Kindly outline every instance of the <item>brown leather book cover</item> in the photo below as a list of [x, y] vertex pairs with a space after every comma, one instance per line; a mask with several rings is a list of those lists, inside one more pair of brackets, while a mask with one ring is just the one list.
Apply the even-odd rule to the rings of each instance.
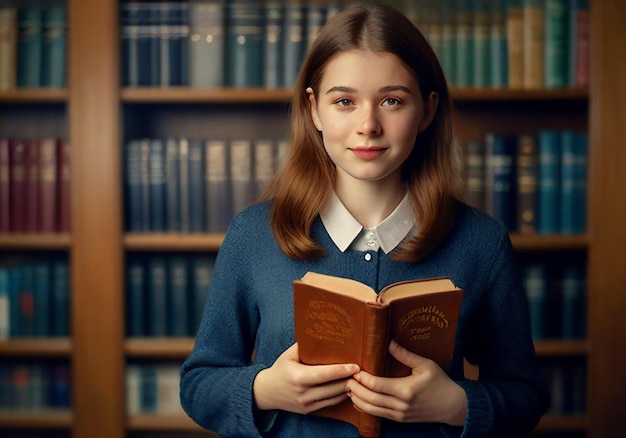
[[[378, 294], [368, 286], [354, 280], [309, 272], [302, 279], [294, 281], [294, 303], [295, 335], [299, 348], [300, 360], [306, 364], [356, 363], [365, 371], [379, 376], [408, 376], [411, 370], [394, 360], [388, 352], [388, 346], [391, 339], [395, 339], [400, 345], [418, 354], [436, 361], [447, 372], [451, 361], [463, 290], [458, 288], [447, 278], [421, 279], [397, 283], [387, 286]], [[348, 399], [338, 405], [318, 410], [314, 414], [346, 421], [356, 426], [363, 437], [377, 437], [380, 432], [380, 418], [358, 411]]]

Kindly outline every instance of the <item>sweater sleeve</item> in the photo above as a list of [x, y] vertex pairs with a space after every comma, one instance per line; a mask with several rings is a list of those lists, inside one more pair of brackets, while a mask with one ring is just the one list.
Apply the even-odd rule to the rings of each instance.
[[217, 258], [208, 293], [203, 316], [192, 351], [181, 367], [180, 395], [182, 407], [193, 420], [204, 428], [219, 432], [223, 438], [230, 436], [262, 436], [256, 425], [253, 393], [253, 383], [257, 373], [266, 366], [259, 364], [253, 364], [252, 358], [259, 315], [256, 303], [247, 278], [250, 274], [242, 257], [245, 246], [242, 241], [241, 225], [235, 221], [228, 231]]
[[485, 291], [477, 307], [478, 311], [473, 333], [470, 339], [472, 361], [479, 365], [479, 381], [461, 380], [457, 382], [466, 392], [468, 403], [467, 419], [461, 437], [466, 438], [480, 437], [525, 436], [534, 428], [547, 408], [549, 400], [549, 394], [538, 365], [530, 330], [528, 304], [516, 264], [514, 252], [508, 234], [503, 233], [492, 261], [488, 266]]

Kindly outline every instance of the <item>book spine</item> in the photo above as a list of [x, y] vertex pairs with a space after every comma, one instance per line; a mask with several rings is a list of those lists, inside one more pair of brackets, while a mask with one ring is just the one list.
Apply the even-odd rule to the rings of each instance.
[[128, 86], [138, 86], [140, 82], [140, 69], [145, 67], [139, 65], [140, 32], [139, 13], [139, 6], [137, 3], [125, 2], [121, 2], [120, 7], [121, 48], [122, 78], [123, 85]]
[[189, 333], [193, 335], [197, 332], [201, 321], [204, 309], [210, 281], [213, 271], [215, 263], [215, 255], [196, 257], [192, 260], [192, 268], [191, 295], [189, 313]]
[[170, 232], [177, 232], [181, 231], [180, 218], [180, 168], [179, 145], [176, 139], [169, 138], [165, 140], [166, 156], [165, 160], [166, 184], [165, 192], [166, 224], [166, 230]]
[[473, 0], [472, 5], [473, 20], [472, 23], [473, 61], [473, 80], [471, 86], [479, 88], [484, 88], [488, 86], [492, 83], [491, 73], [490, 44], [490, 0]]
[[67, 37], [67, 15], [65, 7], [54, 7], [49, 9], [44, 9], [42, 17], [42, 29], [43, 37], [41, 66], [42, 66], [42, 85], [46, 87], [61, 88], [65, 86], [66, 82]]
[[30, 233], [34, 233], [38, 231], [38, 221], [40, 213], [39, 207], [40, 205], [39, 200], [40, 196], [39, 189], [39, 161], [40, 149], [38, 140], [24, 140], [25, 150], [24, 166], [25, 172], [24, 179], [25, 203], [25, 210], [24, 215], [25, 221], [23, 231]]
[[326, 22], [326, 8], [323, 3], [323, 0], [309, 0], [305, 9], [305, 19], [306, 23], [305, 28], [306, 35], [305, 46], [305, 53], [309, 51], [319, 33]]
[[252, 166], [252, 142], [249, 140], [232, 140], [230, 146], [230, 174], [233, 214], [234, 216], [252, 203], [254, 191], [252, 176], [253, 169]]
[[149, 231], [161, 232], [166, 230], [165, 207], [165, 146], [163, 140], [159, 139], [150, 139], [149, 162], [149, 209], [150, 213], [149, 218]]
[[283, 65], [282, 47], [285, 42], [284, 37], [284, 10], [281, 2], [276, 0], [272, 1], [268, 0], [265, 5], [265, 22], [264, 53], [264, 80], [263, 84], [265, 88], [277, 88], [283, 85], [284, 81], [282, 75], [285, 68]]
[[159, 337], [168, 335], [167, 300], [167, 260], [162, 256], [152, 256], [148, 262], [149, 286], [147, 297], [148, 301], [148, 312], [147, 323], [149, 336]]
[[11, 231], [19, 233], [26, 231], [26, 160], [26, 154], [27, 142], [19, 140], [10, 141], [9, 154], [9, 174], [10, 196], [10, 205], [9, 209], [11, 217], [10, 216]]
[[586, 134], [569, 130], [561, 131], [561, 165], [560, 202], [560, 232], [564, 234], [580, 234], [585, 232], [586, 226], [587, 157], [587, 139]]
[[480, 210], [485, 210], [485, 175], [486, 171], [485, 164], [485, 143], [482, 141], [470, 141], [466, 144], [465, 153], [465, 176], [466, 186], [465, 200], [471, 206]]
[[10, 210], [10, 163], [9, 159], [10, 153], [10, 141], [7, 139], [0, 139], [0, 233], [9, 233], [11, 229], [10, 219], [11, 215]]
[[283, 46], [283, 87], [291, 87], [295, 85], [298, 73], [306, 51], [305, 10], [299, 0], [290, 1], [285, 7], [284, 11], [284, 26], [285, 36]]
[[254, 169], [253, 173], [255, 190], [254, 198], [258, 199], [275, 172], [275, 166], [276, 162], [275, 153], [275, 145], [273, 140], [258, 139], [254, 141], [253, 161]]
[[0, 10], [0, 90], [8, 90], [16, 87], [17, 53], [17, 36], [18, 32], [17, 19], [17, 9], [13, 7], [2, 7]]
[[22, 288], [22, 270], [20, 266], [11, 266], [8, 271], [8, 279], [9, 285], [8, 289], [9, 303], [9, 333], [10, 337], [17, 337], [21, 335], [21, 317], [20, 296], [20, 292]]
[[506, 15], [505, 0], [491, 0], [488, 7], [490, 16], [489, 27], [489, 62], [490, 74], [489, 72], [490, 81], [489, 85], [493, 88], [499, 89], [508, 87], [508, 71], [507, 48]]
[[455, 9], [454, 0], [441, 0], [441, 35], [442, 41], [441, 64], [445, 74], [451, 86], [457, 86], [456, 69], [456, 50], [457, 52], [455, 33]]
[[204, 142], [201, 140], [189, 140], [189, 162], [188, 166], [189, 176], [189, 231], [197, 233], [203, 231], [205, 222], [204, 215], [204, 207], [203, 203], [205, 198], [204, 193]]
[[140, 154], [140, 165], [141, 170], [139, 173], [141, 179], [140, 182], [141, 191], [140, 218], [139, 223], [141, 231], [150, 231], [151, 212], [150, 209], [151, 205], [150, 186], [150, 145], [151, 141], [146, 137], [139, 142]]
[[[10, 330], [10, 320], [11, 316], [10, 309], [9, 280], [9, 273], [7, 268], [0, 267], [0, 341], [8, 339], [11, 335]], [[0, 407], [4, 406], [0, 401]]]
[[129, 416], [139, 415], [141, 412], [140, 391], [141, 387], [141, 369], [140, 371], [141, 364], [126, 364], [125, 377], [125, 389], [126, 415]]
[[40, 337], [49, 336], [51, 332], [50, 325], [51, 303], [50, 302], [51, 295], [50, 274], [50, 264], [46, 262], [34, 264], [34, 335]]
[[538, 150], [536, 138], [532, 135], [522, 135], [518, 137], [517, 160], [517, 231], [522, 234], [533, 234], [537, 232], [537, 218], [538, 178]]
[[230, 161], [227, 141], [223, 140], [212, 140], [205, 143], [205, 194], [206, 198], [205, 205], [206, 230], [209, 232], [224, 232], [232, 219], [233, 212], [231, 190], [229, 182], [229, 163]]
[[579, 0], [579, 7], [576, 14], [576, 30], [577, 28], [576, 38], [577, 42], [576, 47], [576, 67], [573, 75], [576, 79], [575, 86], [587, 86], [589, 83], [589, 61], [590, 39], [590, 16], [588, 0]]
[[61, 260], [52, 263], [52, 307], [53, 311], [51, 319], [51, 332], [52, 336], [69, 336], [70, 332], [69, 328], [70, 312], [70, 291], [69, 266], [67, 260]]
[[34, 301], [34, 290], [35, 282], [33, 265], [29, 264], [26, 264], [20, 267], [22, 271], [22, 278], [21, 287], [19, 291], [20, 307], [20, 313], [19, 317], [20, 321], [20, 336], [31, 337], [35, 336]]
[[506, 17], [507, 51], [508, 59], [508, 86], [512, 89], [520, 89], [524, 87], [524, 15], [522, 5], [522, 0], [507, 0]]
[[165, 2], [160, 4], [160, 21], [159, 25], [160, 47], [160, 87], [178, 86], [187, 85], [186, 67], [188, 59], [189, 16], [188, 5], [186, 2], [180, 3], [169, 3]]
[[544, 61], [545, 39], [545, 9], [543, 0], [523, 0], [523, 52], [524, 56], [523, 65], [523, 85], [525, 89], [539, 89], [544, 87]]
[[190, 219], [189, 190], [189, 139], [183, 138], [179, 140], [179, 203], [180, 231], [186, 233], [190, 231]]
[[515, 173], [516, 165], [515, 161], [516, 155], [514, 138], [500, 134], [488, 133], [486, 137], [486, 211], [498, 219], [510, 230], [515, 230], [516, 204], [515, 194], [517, 190], [516, 185], [517, 178]]
[[537, 230], [539, 234], [556, 234], [560, 232], [560, 194], [561, 142], [559, 131], [549, 130], [541, 130], [538, 135], [539, 169], [538, 210], [538, 221]]
[[544, 339], [546, 336], [546, 329], [545, 325], [547, 302], [547, 274], [545, 266], [541, 264], [531, 264], [524, 267], [522, 271], [522, 279], [529, 306], [531, 329], [531, 333], [534, 340]]
[[455, 42], [456, 48], [455, 52], [456, 56], [455, 67], [456, 67], [455, 80], [455, 86], [462, 88], [471, 87], [474, 82], [473, 74], [474, 68], [473, 48], [474, 43], [472, 29], [472, 6], [470, 0], [455, 0], [455, 7], [454, 11], [455, 21]]
[[126, 225], [129, 232], [138, 232], [143, 231], [142, 212], [143, 199], [142, 180], [142, 145], [140, 140], [131, 140], [126, 143], [125, 150], [125, 191], [126, 209], [125, 207], [127, 221]]
[[129, 258], [127, 266], [127, 291], [126, 300], [127, 304], [126, 319], [126, 334], [130, 337], [139, 337], [147, 335], [145, 310], [146, 308], [146, 291], [145, 268], [143, 260], [140, 256], [134, 255]]
[[162, 3], [142, 3], [145, 10], [145, 20], [141, 22], [144, 24], [147, 34], [149, 53], [149, 61], [148, 86], [158, 87], [161, 84], [162, 68], [161, 60], [162, 56], [162, 50], [161, 43], [163, 39], [162, 34], [162, 24], [164, 20], [162, 7]]
[[213, 1], [198, 1], [189, 3], [189, 18], [190, 22], [189, 37], [189, 84], [195, 88], [216, 88], [224, 85], [224, 47], [225, 43], [224, 30], [224, 6], [221, 0]]
[[69, 233], [71, 229], [71, 167], [70, 144], [68, 140], [59, 140], [57, 152], [58, 156], [57, 160], [58, 168], [57, 180], [58, 186], [58, 209], [57, 207], [58, 216], [57, 221], [58, 231], [62, 233]]
[[155, 364], [141, 364], [140, 369], [140, 404], [142, 413], [156, 413], [158, 401], [157, 380], [157, 369]]
[[571, 266], [567, 266], [563, 269], [562, 276], [562, 288], [561, 337], [564, 339], [582, 339], [586, 333], [585, 327], [586, 323], [586, 284], [584, 270], [579, 267]]
[[546, 88], [555, 88], [567, 86], [569, 82], [568, 73], [568, 46], [569, 42], [568, 33], [568, 0], [545, 0], [544, 67], [544, 79]]
[[188, 298], [189, 294], [188, 287], [188, 275], [187, 262], [186, 258], [176, 255], [172, 255], [168, 262], [168, 267], [169, 271], [167, 292], [168, 296], [167, 304], [168, 322], [168, 335], [181, 337], [191, 335], [188, 331], [189, 320], [188, 313]]
[[57, 231], [57, 209], [58, 203], [57, 178], [58, 174], [57, 169], [58, 160], [56, 139], [50, 138], [40, 140], [39, 182], [40, 205], [38, 230], [47, 233], [52, 233]]
[[18, 87], [37, 87], [41, 86], [41, 65], [43, 40], [42, 29], [42, 10], [37, 8], [18, 9], [18, 39], [17, 56], [18, 60], [17, 67], [17, 83]]
[[226, 76], [228, 85], [239, 88], [248, 87], [259, 87], [263, 85], [263, 44], [264, 36], [262, 6], [253, 2], [247, 2], [243, 0], [228, 2], [227, 8], [226, 43]]

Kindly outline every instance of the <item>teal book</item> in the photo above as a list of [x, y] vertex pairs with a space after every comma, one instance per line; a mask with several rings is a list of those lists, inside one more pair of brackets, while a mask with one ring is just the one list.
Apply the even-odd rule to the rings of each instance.
[[561, 234], [583, 234], [586, 229], [586, 216], [587, 204], [586, 200], [587, 184], [587, 137], [585, 133], [565, 129], [561, 134], [561, 163], [560, 228]]
[[142, 163], [142, 145], [140, 140], [130, 140], [126, 142], [124, 149], [125, 163], [124, 168], [125, 176], [124, 180], [126, 229], [131, 232], [137, 232], [144, 231], [144, 225], [142, 219], [143, 214], [142, 211], [143, 202], [142, 175], [143, 170]]
[[179, 147], [178, 140], [173, 138], [169, 138], [165, 140], [165, 197], [166, 219], [166, 231], [171, 232], [178, 232], [181, 230], [180, 219], [180, 166]]
[[189, 201], [190, 197], [189, 178], [189, 140], [185, 138], [181, 138], [178, 142], [179, 152], [179, 170], [178, 174], [179, 178], [179, 212], [180, 226], [179, 231], [185, 233], [190, 232], [190, 208]]
[[232, 211], [234, 217], [253, 202], [255, 191], [253, 176], [253, 145], [251, 140], [232, 140], [230, 143], [230, 181], [232, 200]]
[[7, 268], [0, 267], [0, 340], [4, 340], [10, 337], [10, 306], [9, 283], [9, 272]]
[[51, 301], [50, 263], [45, 261], [35, 263], [33, 267], [34, 283], [33, 304], [34, 326], [34, 336], [41, 337], [49, 336], [51, 333], [50, 317], [52, 312]]
[[555, 130], [541, 130], [538, 135], [539, 171], [538, 202], [538, 213], [537, 232], [540, 234], [556, 234], [560, 233], [560, 207], [561, 203], [560, 199], [561, 189], [561, 136], [560, 132]]
[[506, 25], [506, 0], [490, 0], [489, 7], [490, 20], [489, 29], [489, 67], [490, 71], [489, 75], [490, 81], [489, 85], [493, 88], [499, 89], [508, 87], [508, 55]]
[[455, 10], [454, 8], [455, 26], [454, 32], [455, 36], [455, 52], [456, 57], [455, 64], [455, 86], [461, 88], [466, 88], [474, 85], [474, 63], [476, 62], [474, 50], [474, 36], [472, 31], [473, 23], [473, 10], [471, 0], [455, 0]]
[[167, 335], [169, 336], [182, 337], [191, 335], [188, 330], [189, 321], [188, 308], [189, 286], [188, 262], [186, 257], [176, 254], [170, 256], [168, 263], [168, 281], [167, 294], [168, 298], [167, 305], [168, 328]]
[[305, 54], [309, 51], [317, 36], [326, 22], [326, 8], [324, 0], [309, 0], [305, 7], [305, 32], [306, 38]]
[[486, 195], [485, 206], [487, 212], [500, 221], [510, 230], [516, 230], [516, 185], [517, 181], [516, 170], [516, 137], [495, 133], [488, 133], [486, 137], [485, 151], [486, 155], [486, 178], [485, 191]]
[[583, 267], [573, 266], [567, 266], [563, 268], [562, 277], [561, 306], [561, 337], [564, 339], [582, 339], [586, 334], [586, 278]]
[[154, 337], [162, 337], [168, 335], [168, 309], [167, 290], [168, 286], [167, 273], [167, 261], [165, 256], [157, 255], [152, 255], [148, 261], [148, 287], [147, 298], [148, 302], [147, 307], [147, 335]]
[[160, 65], [159, 84], [162, 87], [179, 86], [188, 85], [188, 49], [189, 27], [189, 11], [187, 2], [173, 3], [175, 2], [161, 2], [158, 4], [159, 12], [159, 45], [160, 49], [159, 56]]
[[20, 321], [20, 336], [31, 337], [35, 336], [35, 326], [34, 303], [35, 281], [34, 269], [32, 264], [28, 263], [21, 266], [22, 275], [21, 288], [19, 289], [20, 311], [19, 319]]
[[189, 232], [198, 233], [204, 231], [204, 207], [203, 203], [205, 198], [204, 193], [204, 140], [193, 139], [189, 141], [188, 167], [189, 205]]
[[252, 0], [234, 0], [227, 4], [226, 33], [226, 73], [227, 85], [237, 88], [256, 87], [263, 87], [263, 73], [264, 69], [263, 61], [264, 19], [262, 6], [259, 2]]
[[128, 258], [126, 269], [126, 335], [130, 337], [139, 337], [146, 336], [147, 332], [146, 325], [146, 276], [144, 259], [140, 255], [134, 254], [130, 254]]
[[145, 414], [149, 412], [153, 414], [157, 412], [158, 400], [157, 366], [156, 364], [151, 363], [143, 363], [140, 367], [140, 402], [141, 412]]
[[17, 69], [17, 87], [40, 87], [42, 84], [42, 62], [43, 35], [42, 26], [42, 9], [34, 8], [18, 9]]
[[166, 230], [165, 207], [165, 142], [161, 139], [151, 139], [149, 143], [149, 230], [153, 232], [162, 232]]
[[522, 272], [522, 279], [529, 306], [532, 338], [535, 340], [540, 340], [546, 338], [546, 327], [548, 287], [548, 282], [547, 273], [545, 265], [539, 264], [531, 264], [523, 267]]
[[457, 48], [455, 34], [455, 9], [454, 0], [441, 0], [441, 51], [440, 62], [446, 76], [448, 83], [452, 88], [457, 86], [456, 70]]
[[544, 83], [546, 88], [557, 88], [569, 86], [569, 62], [568, 58], [569, 50], [568, 46], [570, 42], [568, 25], [569, 27], [568, 0], [545, 0], [544, 63]]
[[284, 8], [280, 0], [268, 0], [265, 4], [265, 24], [264, 51], [264, 63], [263, 86], [268, 89], [281, 87], [283, 84], [283, 73], [284, 69], [283, 62], [282, 49], [285, 42], [284, 23]]
[[189, 5], [189, 36], [188, 40], [189, 72], [189, 86], [196, 88], [218, 88], [224, 86], [225, 26], [224, 7], [223, 0], [190, 0]]
[[61, 6], [43, 10], [42, 21], [43, 42], [41, 66], [42, 70], [41, 85], [45, 87], [58, 88], [62, 88], [66, 86], [67, 69], [67, 13], [66, 8]]
[[52, 271], [51, 290], [51, 336], [66, 337], [70, 335], [70, 302], [71, 290], [69, 272], [69, 265], [67, 260], [58, 260], [53, 262], [51, 267]]
[[192, 336], [197, 332], [202, 318], [209, 286], [215, 263], [215, 255], [194, 256], [191, 263], [191, 276], [189, 308], [189, 332]]
[[470, 85], [476, 88], [485, 88], [492, 84], [491, 74], [490, 25], [491, 18], [490, 14], [491, 0], [472, 0], [472, 22], [471, 29], [472, 35], [471, 39], [472, 43], [472, 62], [473, 70], [472, 77], [473, 81]]
[[210, 233], [225, 232], [232, 218], [233, 212], [231, 190], [229, 182], [230, 178], [230, 156], [227, 140], [210, 140], [205, 143], [205, 195], [206, 199], [204, 203], [205, 209], [206, 230]]
[[288, 87], [294, 87], [298, 74], [306, 52], [306, 22], [305, 9], [301, 1], [295, 0], [287, 3], [285, 7], [284, 18], [284, 30], [285, 34], [283, 46], [283, 86]]

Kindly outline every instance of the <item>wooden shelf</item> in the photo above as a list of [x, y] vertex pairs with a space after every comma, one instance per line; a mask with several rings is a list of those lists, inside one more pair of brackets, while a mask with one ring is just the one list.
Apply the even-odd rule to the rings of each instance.
[[526, 235], [511, 233], [511, 240], [514, 247], [517, 251], [539, 251], [586, 250], [588, 247], [588, 239], [586, 235]]
[[68, 99], [68, 93], [67, 89], [49, 88], [24, 88], [22, 89], [0, 90], [0, 103], [65, 103]]
[[26, 249], [49, 250], [66, 250], [70, 248], [71, 244], [71, 235], [66, 233], [51, 233], [49, 234], [0, 234], [0, 251], [6, 249]]
[[543, 340], [535, 342], [535, 350], [539, 356], [586, 356], [589, 352], [589, 346], [587, 340], [562, 340], [557, 339], [553, 340]]
[[184, 359], [189, 355], [194, 343], [194, 338], [187, 338], [163, 337], [161, 338], [130, 338], [125, 341], [124, 348], [126, 356], [132, 358]]
[[124, 248], [128, 250], [145, 251], [217, 251], [221, 245], [224, 235], [223, 233], [207, 234], [185, 234], [167, 233], [159, 234], [152, 233], [140, 234], [137, 233], [133, 234], [126, 234], [123, 239]]
[[142, 431], [191, 431], [206, 432], [202, 436], [214, 437], [217, 438], [217, 435], [202, 428], [185, 415], [179, 415], [162, 416], [156, 415], [137, 415], [128, 417], [127, 422], [127, 426], [129, 430]]
[[4, 340], [0, 341], [0, 356], [21, 357], [70, 357], [72, 350], [71, 340], [67, 338], [16, 338], [14, 339]]
[[563, 432], [586, 431], [588, 427], [588, 422], [586, 416], [582, 415], [545, 415], [540, 421], [536, 429], [539, 431], [558, 431]]
[[481, 101], [527, 101], [558, 100], [587, 100], [589, 95], [588, 88], [570, 88], [548, 89], [521, 90], [503, 89], [475, 89], [469, 88], [457, 89], [451, 89], [451, 96], [454, 101], [466, 101], [470, 102]]
[[72, 428], [73, 422], [73, 416], [70, 410], [57, 410], [47, 409], [29, 412], [23, 411], [0, 410], [0, 411], [0, 428], [7, 429], [13, 429], [60, 430]]

